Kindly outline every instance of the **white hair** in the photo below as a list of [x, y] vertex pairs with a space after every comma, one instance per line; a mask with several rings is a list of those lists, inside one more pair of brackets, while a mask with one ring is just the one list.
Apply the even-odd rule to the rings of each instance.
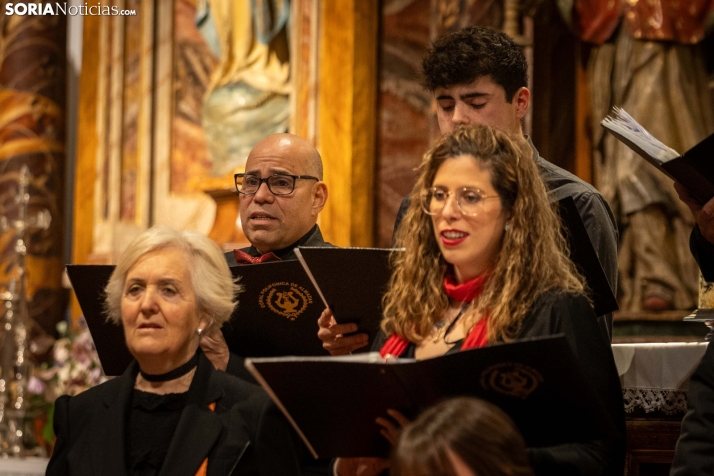
[[221, 250], [216, 243], [200, 233], [188, 231], [179, 232], [167, 226], [159, 225], [148, 229], [136, 238], [122, 254], [105, 289], [105, 311], [108, 320], [117, 324], [121, 323], [121, 301], [126, 280], [129, 271], [141, 257], [148, 253], [168, 249], [175, 249], [184, 253], [196, 299], [197, 312], [219, 327], [229, 320], [238, 303], [235, 295], [244, 289], [235, 282]]

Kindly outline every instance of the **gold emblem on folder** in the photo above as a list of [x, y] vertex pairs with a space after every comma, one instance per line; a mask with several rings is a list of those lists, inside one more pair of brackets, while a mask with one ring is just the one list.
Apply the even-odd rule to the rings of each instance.
[[491, 389], [503, 394], [523, 399], [527, 398], [543, 381], [542, 375], [535, 369], [520, 363], [501, 363], [490, 367], [483, 371], [481, 375], [481, 385], [486, 389]]
[[260, 292], [259, 299], [259, 304], [261, 308], [268, 308], [275, 313], [293, 321], [306, 310], [308, 305], [312, 303], [312, 297], [306, 289], [298, 284], [286, 282], [277, 282], [269, 285]]

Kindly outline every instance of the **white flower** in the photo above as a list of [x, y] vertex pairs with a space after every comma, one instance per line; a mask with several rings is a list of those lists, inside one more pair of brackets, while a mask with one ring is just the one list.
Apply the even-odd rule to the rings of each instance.
[[69, 349], [65, 345], [60, 345], [64, 339], [60, 339], [55, 345], [54, 350], [54, 355], [55, 365], [62, 365], [66, 362], [70, 355]]
[[43, 394], [46, 388], [46, 384], [35, 376], [31, 376], [28, 382], [27, 391], [33, 394], [38, 395]]

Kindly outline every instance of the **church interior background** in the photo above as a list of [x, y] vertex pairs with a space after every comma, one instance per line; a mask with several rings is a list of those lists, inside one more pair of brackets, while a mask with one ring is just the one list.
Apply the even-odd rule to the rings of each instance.
[[[19, 275], [16, 229], [22, 166], [29, 167], [27, 216], [49, 213], [49, 226], [28, 228], [24, 242], [33, 360], [47, 360], [58, 322], [68, 319], [74, 327], [81, 312], [63, 276], [65, 263], [111, 264], [134, 237], [155, 223], [202, 231], [228, 250], [246, 244], [238, 220], [232, 174], [240, 171], [251, 145], [272, 132], [291, 131], [314, 143], [322, 155], [331, 198], [319, 221], [326, 239], [338, 245], [389, 247], [398, 205], [414, 184], [416, 166], [438, 133], [432, 98], [420, 85], [417, 73], [422, 57], [437, 36], [472, 24], [502, 29], [522, 44], [530, 63], [532, 102], [524, 127], [542, 156], [597, 186], [610, 202], [620, 227], [619, 311], [615, 315], [614, 342], [700, 341], [707, 330], [700, 324], [684, 324], [681, 319], [697, 307], [698, 273], [686, 245], [693, 219], [672, 196], [671, 184], [651, 173], [648, 164], [616, 147], [597, 125], [613, 104], [622, 105], [664, 142], [682, 152], [714, 131], [714, 35], [708, 36], [714, 2], [510, 0], [258, 0], [252, 12], [249, 0], [106, 0], [100, 3], [136, 10], [136, 16], [2, 16], [0, 35], [0, 184], [3, 230], [0, 240], [0, 291], [11, 290]], [[639, 186], [655, 192], [644, 198], [635, 193]]]

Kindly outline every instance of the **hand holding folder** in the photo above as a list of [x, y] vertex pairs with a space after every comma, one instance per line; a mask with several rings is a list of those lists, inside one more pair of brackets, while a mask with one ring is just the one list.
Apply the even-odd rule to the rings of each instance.
[[[358, 350], [363, 351], [368, 350], [367, 343], [361, 344], [367, 335], [368, 342], [372, 342], [378, 331], [382, 316], [381, 300], [386, 291], [391, 272], [389, 261], [390, 254], [395, 250], [370, 248], [334, 248], [300, 247], [296, 252], [298, 259], [303, 266], [329, 313], [322, 315], [318, 323], [320, 328], [318, 335], [324, 344], [324, 348], [334, 355], [342, 355]], [[357, 331], [361, 334], [344, 335]]]
[[326, 308], [318, 320], [318, 337], [323, 343], [323, 348], [334, 356], [350, 354], [356, 350], [364, 348], [369, 345], [369, 336], [365, 333], [355, 333], [359, 330], [357, 324], [353, 323], [338, 324], [329, 308]]
[[376, 353], [337, 357], [321, 357], [246, 359], [246, 366], [283, 412], [316, 458], [376, 456], [386, 456], [389, 452], [389, 443], [381, 434], [376, 419], [387, 415], [387, 410], [396, 409], [411, 419], [424, 409], [445, 398], [457, 396], [474, 396], [494, 403], [512, 417], [530, 447], [539, 447], [604, 438], [616, 432], [615, 426], [603, 409], [604, 404], [583, 376], [572, 350], [563, 335], [531, 339], [466, 351], [426, 360], [396, 359], [386, 362]]
[[675, 182], [674, 187], [681, 201], [685, 203], [691, 211], [700, 230], [704, 238], [710, 243], [714, 244], [714, 197], [702, 205], [694, 196], [692, 196], [689, 192], [681, 183]]

